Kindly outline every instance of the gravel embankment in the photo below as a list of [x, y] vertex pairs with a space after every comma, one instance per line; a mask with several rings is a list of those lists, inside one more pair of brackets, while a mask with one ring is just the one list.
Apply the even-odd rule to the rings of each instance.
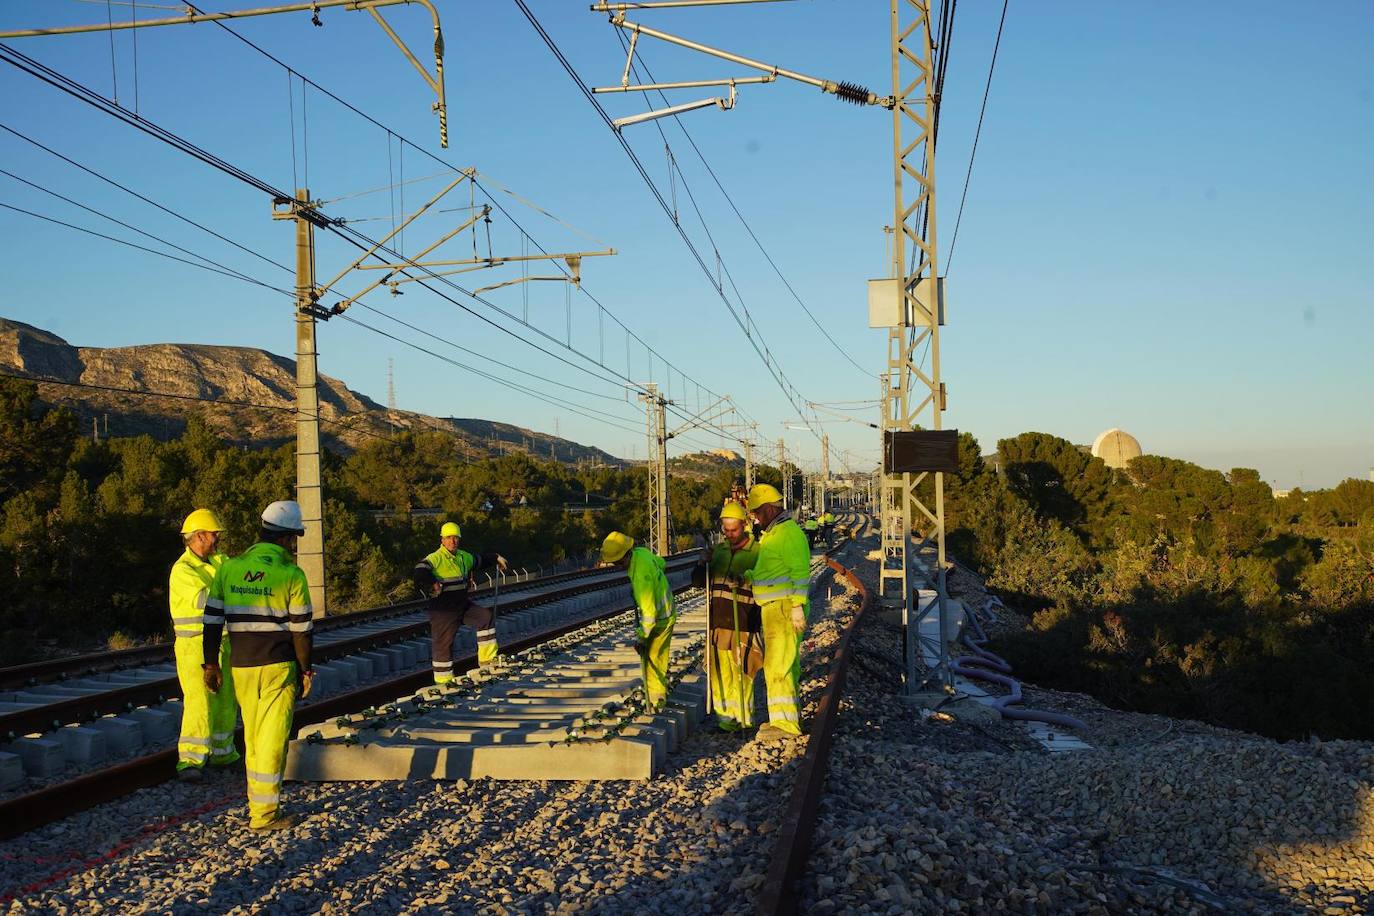
[[[1014, 722], [927, 719], [896, 698], [900, 636], [892, 623], [873, 613], [860, 632], [831, 758], [829, 779], [800, 906], [804, 912], [1360, 913], [1374, 908], [1374, 744], [1358, 742], [1284, 744], [1196, 723], [1113, 711], [1084, 696], [1027, 688], [1027, 704], [1085, 718], [1092, 751], [1050, 756]], [[287, 803], [306, 819], [290, 832], [264, 837], [246, 831], [241, 770], [195, 786], [166, 784], [0, 845], [0, 893], [12, 912], [94, 911], [451, 912], [751, 912], [792, 785], [803, 743], [762, 744], [705, 729], [685, 741], [662, 777], [647, 783], [424, 782], [290, 785]], [[812, 712], [841, 629], [857, 607], [854, 593], [836, 584], [828, 613], [809, 634], [803, 700]], [[848, 548], [841, 559], [874, 585], [862, 548]]]
[[[1014, 723], [923, 720], [916, 711], [893, 698], [900, 638], [895, 626], [875, 614], [860, 630], [808, 876], [804, 883], [803, 909], [815, 912], [931, 913], [988, 911], [1118, 913], [1189, 912], [1356, 913], [1374, 910], [1374, 743], [1287, 744], [1197, 723], [1110, 710], [1088, 697], [1027, 688], [1027, 704], [1071, 713], [1086, 720], [1092, 751], [1052, 755], [1038, 749]], [[963, 576], [956, 585], [972, 604], [981, 586]], [[873, 564], [863, 562], [860, 573], [871, 590], [877, 582]]]
[[[429, 782], [287, 785], [287, 807], [305, 816], [300, 826], [268, 837], [247, 831], [241, 772], [220, 774], [199, 787], [167, 783], [0, 845], [0, 899], [10, 899], [10, 911], [224, 911], [236, 908], [282, 912], [749, 912], [769, 861], [774, 835], [790, 793], [803, 741], [762, 744], [704, 727], [672, 755], [667, 773], [647, 783]], [[822, 584], [820, 606], [835, 605], [807, 636], [804, 703], [812, 711], [841, 628], [858, 606], [852, 595], [836, 586], [834, 603]]]

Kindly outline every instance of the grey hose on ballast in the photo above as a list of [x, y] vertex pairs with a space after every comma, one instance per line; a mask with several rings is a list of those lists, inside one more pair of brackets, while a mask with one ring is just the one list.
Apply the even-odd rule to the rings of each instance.
[[[991, 705], [1005, 718], [1023, 721], [1033, 721], [1075, 729], [1087, 729], [1086, 723], [1075, 717], [1060, 713], [1023, 707], [1022, 685], [1011, 674], [1012, 669], [1009, 663], [984, 647], [989, 640], [976, 613], [970, 609], [969, 619], [977, 633], [976, 639], [966, 630], [961, 637], [961, 642], [974, 654], [957, 657], [949, 664], [953, 673], [972, 679], [1001, 685], [1010, 691], [1008, 695], [996, 698]], [[983, 610], [991, 606], [997, 599], [989, 598]]]

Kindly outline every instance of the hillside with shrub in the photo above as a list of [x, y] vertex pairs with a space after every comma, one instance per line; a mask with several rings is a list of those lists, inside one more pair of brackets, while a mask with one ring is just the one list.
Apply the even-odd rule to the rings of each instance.
[[1029, 618], [1025, 630], [995, 645], [1026, 679], [1047, 686], [1090, 693], [1113, 706], [1201, 720], [1281, 738], [1374, 738], [1374, 482], [1349, 479], [1329, 491], [1293, 492], [1277, 500], [1255, 470], [1240, 468], [1224, 473], [1166, 457], [1145, 455], [1118, 472], [1059, 437], [1032, 431], [997, 443], [1001, 476], [985, 464], [973, 436], [961, 437], [961, 471], [946, 486], [951, 551]]
[[[229, 528], [222, 547], [232, 554], [252, 544], [263, 505], [294, 495], [294, 445], [250, 449], [219, 436], [201, 416], [190, 414], [180, 435], [164, 442], [147, 435], [91, 441], [70, 411], [44, 404], [30, 380], [0, 379], [0, 664], [16, 664], [43, 655], [170, 637], [165, 591], [169, 567], [182, 550], [178, 527], [191, 508], [212, 507]], [[416, 559], [434, 549], [443, 519], [460, 521], [466, 546], [502, 551], [519, 568], [584, 558], [616, 527], [642, 539], [647, 535], [644, 468], [607, 466], [576, 467], [519, 453], [474, 460], [461, 437], [441, 431], [416, 430], [363, 440], [348, 452], [324, 451], [327, 587], [331, 614], [415, 598], [407, 576]], [[689, 546], [714, 526], [714, 513], [743, 470], [721, 462], [710, 473], [674, 479], [669, 499], [677, 547]], [[779, 482], [775, 468], [759, 468], [759, 479]]]

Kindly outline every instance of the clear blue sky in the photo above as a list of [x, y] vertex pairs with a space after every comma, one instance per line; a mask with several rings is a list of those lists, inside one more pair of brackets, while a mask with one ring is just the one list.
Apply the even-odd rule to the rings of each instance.
[[[1374, 466], [1374, 307], [1366, 272], [1374, 249], [1374, 72], [1368, 65], [1374, 14], [1371, 4], [1015, 2], [1011, 5], [949, 282], [943, 362], [951, 400], [945, 423], [973, 432], [989, 452], [1000, 438], [1035, 428], [1085, 443], [1111, 425], [1132, 431], [1148, 450], [1223, 468], [1251, 465], [1280, 486], [1327, 486]], [[512, 3], [438, 1], [445, 23], [452, 149], [440, 152], [427, 88], [365, 14], [325, 10], [323, 29], [294, 14], [234, 26], [289, 64], [450, 163], [478, 169], [621, 253], [584, 263], [585, 289], [691, 378], [735, 397], [770, 441], [784, 434], [809, 464], [819, 456], [814, 439], [782, 425], [794, 414], [613, 139]], [[742, 299], [803, 397], [823, 402], [874, 398], [885, 336], [866, 327], [865, 279], [886, 273], [882, 227], [891, 222], [891, 115], [845, 105], [797, 83], [742, 87], [735, 111], [696, 111], [682, 121], [793, 286], [866, 375], [844, 361], [799, 310], [722, 198], [676, 125], [661, 122]], [[289, 354], [294, 344], [287, 300], [273, 293], [0, 210], [0, 267], [7, 279], [0, 314], [51, 329], [78, 345], [111, 346], [168, 341], [249, 345]], [[492, 370], [561, 396], [616, 416], [617, 428], [544, 403], [337, 319], [320, 328], [321, 369], [383, 402], [388, 357], [395, 357], [398, 404], [412, 410], [510, 421], [643, 458], [640, 414], [618, 388], [539, 352], [413, 285], [402, 298], [374, 293], [367, 304], [525, 371]], [[286, 73], [211, 24], [140, 31], [137, 76], [140, 113], [282, 188], [294, 182]], [[0, 68], [0, 121], [288, 265], [292, 260], [290, 226], [270, 220], [265, 197], [6, 66]], [[725, 10], [637, 13], [639, 20], [801, 71], [889, 91], [886, 2], [819, 0]], [[937, 169], [941, 249], [947, 257], [1001, 3], [964, 0], [955, 26]], [[298, 85], [295, 99], [296, 175], [320, 198], [335, 198], [388, 183], [386, 134], [310, 90], [304, 134]], [[0, 131], [3, 168], [278, 286], [290, 275], [169, 218]], [[532, 0], [535, 11], [588, 83], [615, 84], [624, 59], [612, 27], [580, 1]], [[100, 35], [14, 40], [10, 45], [108, 95], [112, 89], [110, 37]], [[104, 5], [60, 0], [14, 0], [0, 9], [0, 28], [101, 21]], [[659, 80], [744, 76], [743, 69], [644, 40], [639, 46]], [[0, 175], [0, 201], [137, 241], [133, 234]], [[568, 325], [562, 284], [529, 284], [529, 320], [562, 342]], [[498, 197], [547, 250], [601, 247], [498, 193]], [[386, 217], [356, 227], [375, 237], [390, 227], [391, 201], [382, 193], [326, 206], [343, 217]], [[667, 194], [666, 152], [656, 127], [642, 124], [625, 134]], [[573, 295], [573, 344], [596, 357], [602, 350], [595, 306]], [[843, 422], [828, 429], [856, 465], [876, 458], [874, 430]], [[120, 102], [133, 107], [133, 39], [124, 32], [114, 40]], [[468, 364], [491, 366], [360, 309], [349, 313]], [[387, 13], [418, 50], [428, 46], [427, 14], [416, 6]], [[404, 246], [412, 253], [462, 217], [457, 211], [416, 226]], [[322, 280], [341, 269], [347, 250], [325, 236], [318, 252]], [[713, 259], [682, 183], [675, 188], [684, 226]], [[520, 254], [519, 238], [503, 219], [491, 228], [494, 254]], [[625, 372], [625, 339], [607, 328], [605, 363]], [[519, 286], [490, 293], [492, 301], [523, 315], [526, 297]], [[467, 289], [520, 275], [510, 270], [459, 277]], [[404, 158], [407, 178], [439, 170], [412, 150]], [[637, 98], [604, 97], [613, 116], [642, 109]], [[646, 353], [635, 344], [628, 374], [648, 380]], [[673, 375], [673, 395], [695, 408], [695, 391]], [[433, 181], [406, 187], [407, 208], [436, 187]], [[447, 257], [471, 256], [471, 236], [461, 236]], [[673, 101], [697, 99], [714, 90], [683, 90]]]

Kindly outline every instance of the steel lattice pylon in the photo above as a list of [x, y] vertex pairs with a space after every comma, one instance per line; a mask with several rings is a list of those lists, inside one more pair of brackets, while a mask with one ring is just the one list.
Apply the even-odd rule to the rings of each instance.
[[[929, 0], [891, 0], [891, 62], [893, 89], [894, 214], [892, 238], [892, 276], [898, 279], [900, 322], [889, 330], [887, 359], [882, 378], [882, 435], [923, 426], [939, 430], [945, 405], [940, 362], [940, 309], [937, 266], [934, 127], [936, 106], [933, 33]], [[925, 505], [915, 491], [926, 475], [883, 473], [881, 487], [881, 525], [884, 562], [879, 579], [885, 597], [892, 583], [900, 587], [908, 691], [917, 690], [919, 661], [912, 532], [916, 511], [932, 524], [937, 556], [935, 575], [942, 632], [945, 616], [945, 524], [942, 473], [934, 474], [934, 507]], [[940, 639], [940, 662], [933, 674], [945, 685], [950, 684], [946, 643]], [[929, 371], [918, 365], [917, 353], [928, 345]]]
[[646, 429], [649, 452], [647, 465], [648, 471], [648, 535], [652, 549], [662, 557], [669, 554], [669, 529], [670, 525], [667, 488], [667, 466], [666, 445], [667, 441], [666, 414], [667, 401], [659, 394], [657, 384], [650, 383], [645, 385], [645, 392], [639, 396], [646, 406]]

